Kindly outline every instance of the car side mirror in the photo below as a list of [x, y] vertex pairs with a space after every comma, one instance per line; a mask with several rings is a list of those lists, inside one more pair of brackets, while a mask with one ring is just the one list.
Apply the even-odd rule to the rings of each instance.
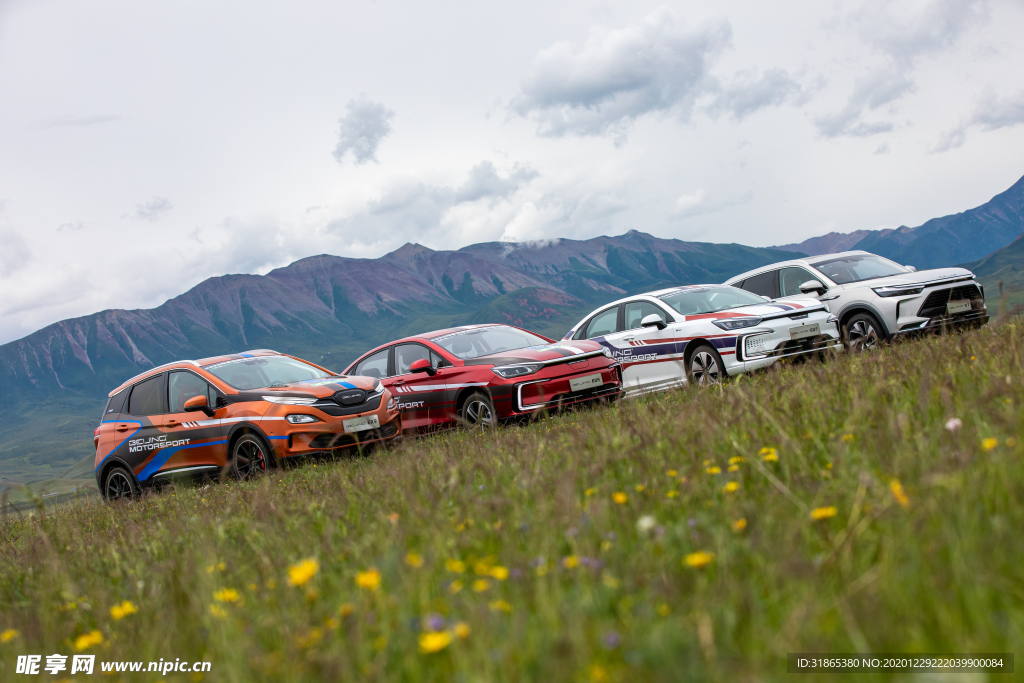
[[644, 317], [641, 322], [641, 327], [644, 328], [653, 326], [660, 330], [666, 328], [667, 326], [663, 319], [655, 312]]
[[209, 406], [207, 397], [204, 395], [198, 395], [186, 400], [184, 404], [184, 412], [203, 412], [209, 417], [214, 417], [214, 410]]
[[428, 359], [423, 358], [415, 361], [410, 365], [409, 370], [412, 373], [426, 372], [429, 376], [434, 376], [437, 371], [432, 365]]
[[820, 295], [825, 293], [827, 289], [819, 280], [811, 280], [806, 282], [805, 282], [799, 286], [799, 291], [804, 294], [813, 293]]
[[905, 265], [904, 267], [911, 272], [917, 272], [917, 271], [916, 267], [908, 265]]
[[760, 295], [762, 299], [769, 302], [773, 301], [772, 297], [767, 296], [763, 295]]

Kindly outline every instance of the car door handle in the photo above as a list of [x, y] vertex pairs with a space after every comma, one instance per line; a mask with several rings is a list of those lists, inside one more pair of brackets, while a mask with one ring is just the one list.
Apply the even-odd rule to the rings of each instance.
[[132, 427], [131, 425], [125, 424], [118, 424], [116, 427], [116, 431], [121, 432], [129, 431]]
[[180, 423], [174, 420], [170, 420], [166, 422], [161, 426], [171, 428], [179, 426]]
[[839, 298], [840, 295], [836, 294], [831, 296], [825, 297], [826, 296], [819, 297], [819, 301], [828, 301], [833, 300]]
[[406, 380], [398, 380], [393, 383], [393, 385], [404, 385], [406, 382]]

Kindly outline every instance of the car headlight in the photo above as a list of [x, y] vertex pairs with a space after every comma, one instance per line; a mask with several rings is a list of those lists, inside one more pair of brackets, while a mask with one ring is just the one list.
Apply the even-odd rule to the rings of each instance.
[[378, 380], [376, 380], [373, 387], [373, 392], [376, 393], [382, 393], [384, 388], [382, 383]]
[[262, 396], [263, 400], [274, 404], [285, 405], [311, 406], [315, 404], [317, 400], [316, 398], [277, 396]]
[[396, 399], [393, 397], [391, 397], [387, 405], [387, 410], [392, 410], [395, 408], [396, 404]]
[[730, 331], [755, 326], [761, 323], [762, 318], [758, 317], [744, 317], [740, 318], [735, 318], [713, 321], [713, 324], [721, 329]]
[[519, 377], [535, 373], [543, 367], [543, 364], [537, 363], [532, 364], [521, 364], [501, 366], [492, 368], [492, 372], [503, 378], [508, 379]]
[[609, 358], [613, 358], [613, 355], [611, 351], [608, 347], [603, 346], [602, 345], [601, 350], [605, 356]]
[[322, 421], [320, 419], [312, 415], [304, 414], [293, 414], [285, 416], [286, 421], [292, 424], [305, 424]]
[[924, 285], [914, 285], [910, 286], [892, 286], [873, 288], [873, 291], [879, 296], [885, 298], [899, 296], [920, 294], [924, 290]]

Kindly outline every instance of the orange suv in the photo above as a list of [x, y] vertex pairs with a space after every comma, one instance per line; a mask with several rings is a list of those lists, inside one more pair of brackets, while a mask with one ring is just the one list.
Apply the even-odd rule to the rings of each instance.
[[96, 447], [95, 475], [102, 493], [107, 500], [136, 496], [142, 489], [175, 476], [211, 475], [223, 470], [242, 480], [265, 471], [283, 458], [392, 441], [402, 434], [401, 416], [391, 393], [375, 378], [339, 375], [303, 360], [267, 349], [197, 360], [184, 360], [167, 364], [138, 375], [111, 392], [93, 441]]

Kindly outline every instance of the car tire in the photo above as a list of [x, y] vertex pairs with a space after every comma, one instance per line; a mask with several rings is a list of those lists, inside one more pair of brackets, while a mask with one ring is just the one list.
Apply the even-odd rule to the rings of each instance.
[[253, 433], [245, 433], [236, 440], [232, 446], [229, 470], [232, 477], [240, 481], [244, 481], [254, 479], [264, 474], [273, 467], [273, 455], [263, 439]]
[[848, 319], [843, 328], [844, 345], [847, 351], [855, 353], [871, 349], [877, 348], [884, 339], [884, 333], [878, 320], [872, 315], [868, 313], [857, 313]]
[[701, 387], [717, 385], [722, 383], [726, 376], [724, 365], [718, 352], [709, 344], [700, 344], [690, 355], [686, 361], [686, 374], [688, 384]]
[[497, 418], [492, 400], [488, 395], [480, 392], [473, 392], [463, 403], [459, 411], [459, 420], [463, 426], [470, 430], [494, 429], [497, 425]]
[[102, 492], [105, 499], [108, 501], [132, 499], [138, 497], [141, 491], [134, 478], [124, 467], [118, 465], [110, 468], [107, 472], [104, 480]]

